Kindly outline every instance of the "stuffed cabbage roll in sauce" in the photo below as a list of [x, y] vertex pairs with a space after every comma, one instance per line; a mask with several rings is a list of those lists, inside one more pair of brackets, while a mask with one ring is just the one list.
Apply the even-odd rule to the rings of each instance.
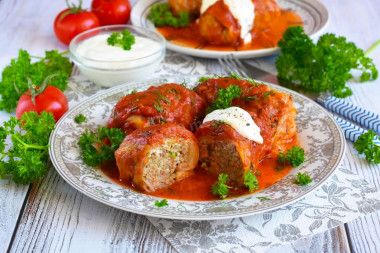
[[[200, 166], [215, 175], [223, 173], [228, 174], [231, 185], [242, 187], [244, 180], [244, 174], [249, 171], [254, 172], [263, 158], [272, 156], [276, 157], [279, 151], [284, 151], [289, 143], [295, 138], [296, 130], [296, 125], [295, 121], [296, 113], [291, 96], [281, 92], [271, 89], [269, 86], [261, 84], [253, 84], [245, 80], [240, 80], [229, 78], [219, 78], [217, 79], [209, 79], [198, 86], [196, 90], [205, 101], [210, 105], [217, 95], [218, 90], [233, 85], [239, 86], [242, 90], [241, 96], [233, 100], [232, 105], [235, 106], [224, 110], [217, 110], [208, 115], [196, 132], [196, 136], [198, 140], [200, 152]], [[251, 134], [246, 135], [249, 131], [255, 131]]]
[[136, 188], [149, 192], [164, 188], [191, 175], [198, 162], [199, 152], [197, 141], [192, 132], [181, 126], [171, 123], [150, 126], [140, 129], [134, 131], [126, 137], [115, 153], [116, 162], [122, 180], [131, 180]]
[[[266, 188], [287, 174], [290, 167], [279, 173], [275, 172], [277, 154], [288, 149], [295, 142], [296, 128], [295, 118], [296, 113], [291, 96], [265, 85], [234, 77], [211, 78], [201, 82], [193, 91], [178, 84], [165, 84], [125, 96], [117, 103], [108, 122], [108, 127], [118, 127], [128, 134], [115, 153], [117, 181], [128, 187], [159, 197], [186, 200], [210, 200], [217, 199], [211, 189], [221, 174], [228, 174], [227, 184], [232, 187], [230, 196], [239, 196], [249, 192], [244, 182], [246, 173], [250, 171], [257, 176], [260, 171], [262, 176], [258, 178], [260, 189]], [[227, 89], [232, 86], [239, 90], [239, 96], [232, 100], [231, 105], [217, 110], [207, 109], [208, 113], [206, 116], [206, 108], [213, 108], [214, 102], [219, 99], [221, 89]]]
[[168, 26], [164, 27], [157, 27], [159, 32], [169, 41], [178, 45], [210, 50], [231, 51], [235, 51], [252, 50], [266, 48], [275, 47], [285, 31], [289, 26], [300, 25], [304, 24], [301, 17], [294, 12], [282, 9], [274, 0], [169, 0], [168, 4], [174, 15], [178, 15], [178, 11], [187, 11], [191, 14], [192, 20], [188, 27], [177, 28]]
[[175, 15], [178, 15], [178, 12], [183, 12], [188, 11], [192, 17], [198, 17], [200, 12], [200, 8], [202, 3], [202, 0], [168, 0], [168, 3], [172, 11]]
[[204, 115], [205, 105], [204, 101], [199, 95], [183, 86], [175, 83], [171, 83], [158, 86], [151, 86], [148, 90], [130, 94], [122, 98], [115, 106], [107, 123], [107, 127], [112, 128], [121, 128], [123, 132], [130, 133], [134, 130], [157, 124], [168, 123], [175, 123], [184, 127], [190, 130], [197, 119]]

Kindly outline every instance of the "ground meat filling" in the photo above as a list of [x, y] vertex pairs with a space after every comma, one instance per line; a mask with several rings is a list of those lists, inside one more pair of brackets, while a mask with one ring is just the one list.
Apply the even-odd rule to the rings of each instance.
[[212, 142], [206, 141], [200, 143], [200, 155], [201, 167], [215, 175], [220, 175], [218, 174], [224, 173], [229, 175], [229, 183], [233, 185], [238, 185], [243, 182], [244, 172], [244, 166], [235, 144], [233, 142], [225, 141], [216, 141]]
[[145, 186], [147, 191], [153, 191], [170, 185], [176, 181], [180, 180], [189, 174], [184, 175], [184, 169], [187, 169], [187, 165], [190, 158], [189, 156], [190, 152], [190, 143], [185, 141], [183, 138], [177, 139], [170, 138], [165, 140], [163, 144], [158, 146], [151, 149], [149, 154], [146, 159], [147, 162], [143, 169], [143, 177], [145, 180], [146, 185]]

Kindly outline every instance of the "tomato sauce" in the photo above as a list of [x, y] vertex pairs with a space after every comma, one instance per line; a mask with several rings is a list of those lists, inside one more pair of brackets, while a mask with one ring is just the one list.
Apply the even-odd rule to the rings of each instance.
[[[217, 180], [217, 176], [211, 174], [199, 168], [195, 169], [194, 174], [182, 180], [171, 185], [167, 188], [161, 189], [154, 192], [150, 192], [140, 191], [135, 188], [130, 180], [121, 180], [119, 177], [119, 172], [115, 161], [111, 162], [105, 162], [101, 168], [102, 172], [111, 179], [118, 184], [138, 192], [167, 199], [172, 199], [192, 201], [204, 201], [217, 200], [220, 198], [211, 193], [211, 187]], [[261, 161], [257, 169], [256, 176], [259, 182], [259, 188], [253, 192], [256, 192], [262, 190], [272, 185], [283, 178], [290, 172], [291, 168], [290, 166], [286, 166], [279, 169], [276, 159], [268, 156]], [[245, 188], [232, 188], [230, 190], [228, 198], [250, 194], [249, 190]], [[293, 145], [297, 145], [295, 140], [288, 144], [288, 149]]]
[[[285, 31], [289, 26], [303, 25], [302, 18], [294, 12], [285, 10], [281, 10], [280, 15], [268, 20], [263, 20], [259, 25], [255, 25], [252, 31], [252, 39], [251, 43], [234, 46], [219, 46], [213, 45], [205, 40], [200, 33], [198, 21], [192, 21], [189, 27], [184, 28], [162, 27], [157, 27], [157, 30], [169, 41], [177, 45], [197, 49], [220, 51], [240, 51], [255, 50], [275, 47]], [[261, 16], [256, 13], [256, 17]]]
[[143, 128], [152, 125], [172, 122], [185, 127], [190, 130], [192, 130], [194, 123], [198, 117], [203, 115], [206, 107], [205, 103], [199, 95], [193, 91], [179, 84], [171, 83], [170, 83], [159, 86], [152, 86], [147, 90], [130, 94], [120, 99], [113, 109], [107, 125], [110, 128], [121, 128], [124, 133], [130, 133], [137, 129]]

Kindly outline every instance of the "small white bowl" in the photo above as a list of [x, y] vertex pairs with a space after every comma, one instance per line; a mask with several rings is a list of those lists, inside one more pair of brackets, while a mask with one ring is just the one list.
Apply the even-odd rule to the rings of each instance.
[[[98, 85], [106, 87], [111, 87], [131, 81], [140, 80], [147, 78], [158, 68], [165, 55], [165, 39], [158, 33], [139, 27], [128, 25], [111, 25], [96, 28], [86, 31], [78, 35], [71, 41], [69, 46], [72, 60], [78, 67], [85, 76]], [[126, 59], [120, 59], [117, 54], [113, 56], [107, 51], [102, 53], [102, 59], [91, 55], [91, 49], [87, 50], [87, 55], [82, 54], [81, 44], [87, 42], [86, 46], [95, 44], [86, 40], [101, 35], [108, 37], [112, 32], [123, 32], [126, 28], [133, 35], [150, 40], [157, 44], [153, 47], [149, 47], [138, 55], [134, 55], [130, 58]], [[118, 49], [123, 55], [123, 50], [121, 47], [117, 48], [110, 46], [107, 50], [111, 49], [115, 53]], [[138, 42], [134, 43], [137, 47]]]

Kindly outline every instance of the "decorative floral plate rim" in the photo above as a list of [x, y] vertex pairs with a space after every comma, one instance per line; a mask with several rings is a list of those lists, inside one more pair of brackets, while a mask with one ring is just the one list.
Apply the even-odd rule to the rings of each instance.
[[[192, 88], [200, 76], [179, 76], [158, 78], [140, 82], [129, 83], [106, 90], [92, 96], [68, 111], [57, 123], [56, 128], [51, 135], [49, 152], [52, 163], [60, 175], [73, 187], [87, 196], [107, 205], [127, 211], [143, 215], [162, 218], [188, 220], [205, 220], [226, 219], [252, 215], [273, 210], [303, 198], [308, 194], [320, 187], [334, 172], [341, 163], [345, 152], [345, 139], [342, 131], [338, 124], [326, 110], [310, 99], [294, 91], [272, 84], [266, 83], [278, 90], [291, 94], [298, 112], [297, 118], [298, 140], [306, 153], [306, 163], [294, 169], [285, 177], [273, 185], [261, 191], [248, 195], [230, 199], [211, 201], [190, 201], [168, 200], [169, 206], [160, 209], [154, 205], [155, 200], [162, 199], [133, 191], [114, 182], [106, 176], [98, 169], [85, 165], [81, 159], [77, 142], [81, 133], [86, 129], [95, 130], [99, 126], [105, 124], [113, 106], [120, 98], [134, 90], [144, 90], [153, 85], [158, 85], [169, 82], [181, 83], [185, 81]], [[308, 173], [314, 181], [308, 186], [299, 186], [294, 183], [298, 171]], [[74, 118], [80, 113], [87, 117], [87, 122], [82, 124], [75, 123]], [[261, 201], [256, 197], [266, 197], [272, 200]]]
[[[304, 29], [307, 34], [312, 37], [316, 37], [320, 35], [328, 25], [330, 18], [329, 12], [325, 6], [317, 0], [275, 0], [281, 8], [294, 11], [304, 20]], [[253, 58], [271, 55], [279, 52], [279, 48], [277, 47], [254, 50], [242, 51], [218, 51], [201, 49], [197, 49], [181, 46], [167, 41], [166, 45], [168, 49], [181, 53], [198, 57], [213, 58], [219, 58], [231, 54], [238, 58]], [[147, 19], [151, 6], [160, 2], [167, 2], [167, 0], [145, 0], [139, 1], [133, 6], [131, 13], [131, 20], [132, 24], [138, 26], [150, 29], [156, 31], [156, 30], [152, 22]]]

